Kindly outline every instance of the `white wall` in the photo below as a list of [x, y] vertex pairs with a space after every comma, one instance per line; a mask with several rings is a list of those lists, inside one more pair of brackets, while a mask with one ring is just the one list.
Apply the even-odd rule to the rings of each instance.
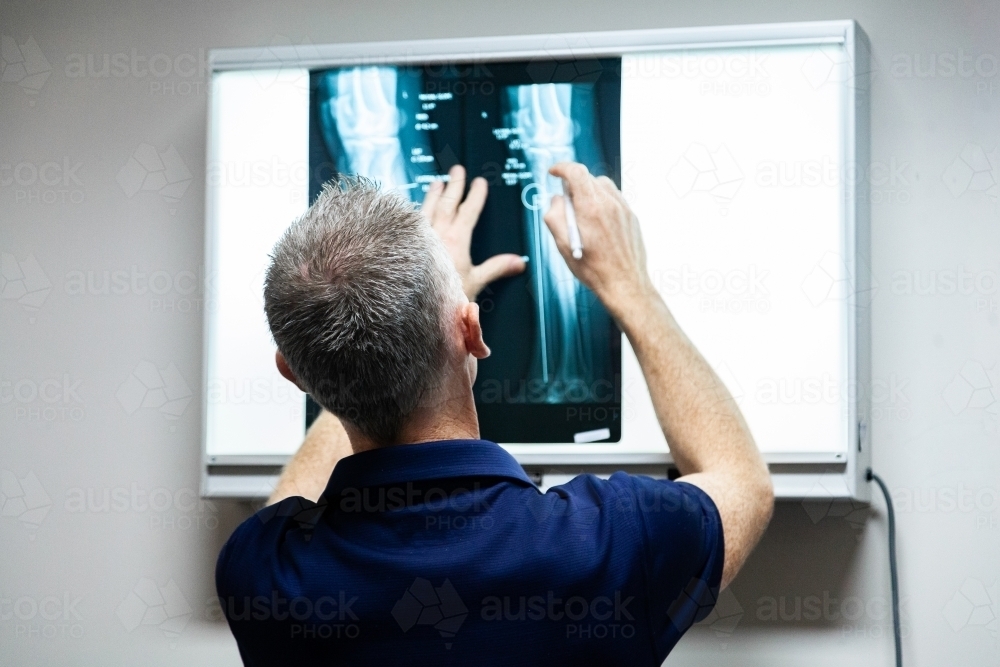
[[[909, 665], [987, 665], [999, 661], [996, 618], [1000, 615], [1000, 445], [998, 441], [1000, 218], [998, 214], [1000, 73], [1000, 4], [894, 1], [880, 3], [795, 1], [617, 2], [398, 3], [264, 2], [50, 3], [10, 0], [0, 4], [0, 33], [13, 39], [0, 89], [0, 245], [29, 271], [20, 283], [12, 266], [0, 302], [0, 463], [6, 496], [0, 528], [0, 664], [239, 664], [235, 644], [209, 607], [216, 551], [249, 508], [237, 504], [197, 503], [202, 302], [201, 276], [206, 99], [202, 55], [210, 47], [346, 41], [855, 18], [871, 37], [877, 71], [872, 92], [873, 273], [879, 287], [873, 301], [874, 466], [890, 483], [899, 505], [899, 547], [906, 655]], [[881, 500], [873, 509], [782, 505], [761, 547], [735, 584], [726, 623], [692, 632], [678, 647], [671, 662], [696, 665], [881, 665], [891, 661], [885, 522]], [[186, 601], [169, 605], [179, 633], [144, 624], [130, 594], [145, 578]], [[145, 192], [126, 165], [146, 145], [181, 159]], [[153, 367], [167, 383], [168, 409], [135, 406], [145, 391], [128, 378], [137, 372], [155, 385]], [[99, 67], [105, 55], [137, 60], [123, 75], [100, 78], [73, 70], [83, 59]], [[819, 620], [795, 619], [795, 603], [815, 602], [830, 599]], [[97, 294], [105, 272], [134, 270], [138, 275]], [[788, 620], [766, 620], [770, 604], [784, 598]], [[36, 42], [42, 58], [30, 57], [24, 73], [14, 62]], [[108, 511], [86, 505], [106, 492], [112, 497]]]

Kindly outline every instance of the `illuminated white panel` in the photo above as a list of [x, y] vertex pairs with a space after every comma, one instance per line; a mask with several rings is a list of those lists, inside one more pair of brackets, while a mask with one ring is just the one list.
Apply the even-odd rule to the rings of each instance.
[[207, 456], [289, 454], [295, 452], [304, 434], [304, 395], [277, 373], [274, 360], [275, 349], [263, 313], [262, 285], [269, 254], [283, 230], [307, 208], [309, 98], [307, 70], [287, 69], [220, 73], [213, 76], [208, 181], [208, 248], [206, 260], [211, 277], [206, 332], [206, 452]]
[[[623, 191], [642, 224], [651, 275], [680, 325], [724, 380], [742, 408], [760, 448], [766, 453], [838, 453], [846, 451], [849, 401], [847, 276], [843, 177], [855, 174], [844, 166], [845, 118], [842, 47], [811, 46], [699, 51], [628, 55], [623, 60], [621, 135]], [[627, 345], [622, 365], [626, 404], [622, 447], [662, 446], [663, 441], [635, 356]]]

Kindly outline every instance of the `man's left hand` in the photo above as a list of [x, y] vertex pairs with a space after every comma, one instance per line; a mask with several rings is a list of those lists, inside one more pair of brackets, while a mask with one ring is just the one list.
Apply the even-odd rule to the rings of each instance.
[[486, 200], [488, 187], [486, 180], [481, 177], [473, 179], [467, 197], [462, 201], [466, 178], [465, 169], [460, 165], [454, 165], [449, 172], [449, 180], [446, 186], [441, 181], [435, 181], [426, 194], [421, 210], [448, 250], [462, 279], [463, 289], [470, 301], [474, 301], [479, 293], [488, 283], [501, 278], [519, 274], [525, 270], [526, 263], [520, 256], [508, 253], [496, 255], [477, 265], [472, 264], [470, 250], [472, 233]]

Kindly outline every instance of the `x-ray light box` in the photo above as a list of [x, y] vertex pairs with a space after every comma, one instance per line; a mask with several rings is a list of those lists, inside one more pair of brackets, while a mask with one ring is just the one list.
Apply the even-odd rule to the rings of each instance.
[[525, 275], [490, 286], [480, 298], [487, 341], [494, 349], [474, 387], [484, 437], [496, 440], [545, 481], [586, 470], [603, 473], [622, 468], [664, 474], [671, 460], [636, 358], [600, 303], [569, 272], [540, 219], [561, 184], [545, 174], [556, 160], [574, 159], [616, 180], [641, 223], [651, 276], [679, 323], [723, 379], [743, 411], [773, 474], [778, 496], [867, 498], [862, 478], [869, 459], [868, 197], [863, 167], [868, 161], [868, 46], [862, 30], [852, 21], [212, 51], [209, 112], [206, 259], [212, 292], [205, 327], [204, 494], [250, 498], [267, 494], [279, 469], [300, 444], [314, 405], [277, 373], [262, 304], [262, 283], [270, 249], [289, 223], [304, 212], [324, 182], [343, 172], [366, 175], [420, 204], [427, 187], [457, 161], [490, 181], [490, 196], [473, 241], [474, 261], [499, 251], [527, 254], [532, 260]]

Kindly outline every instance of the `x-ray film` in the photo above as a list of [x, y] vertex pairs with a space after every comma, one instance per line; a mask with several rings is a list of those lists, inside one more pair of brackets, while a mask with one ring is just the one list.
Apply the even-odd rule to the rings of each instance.
[[[489, 196], [472, 239], [472, 259], [477, 264], [497, 253], [513, 253], [529, 257], [526, 273], [490, 284], [478, 298], [485, 338], [494, 353], [481, 363], [474, 391], [483, 437], [505, 443], [618, 442], [621, 431], [621, 335], [600, 301], [571, 274], [543, 220], [554, 195], [562, 194], [562, 181], [547, 174], [553, 164], [567, 160], [585, 163], [592, 173], [619, 180], [621, 59], [592, 59], [563, 63], [554, 61], [346, 67], [312, 72], [310, 94], [310, 203], [325, 183], [343, 173], [366, 176], [420, 204], [431, 182], [447, 179], [448, 169], [456, 163], [466, 166], [469, 180], [480, 175], [489, 182]], [[316, 405], [310, 404], [307, 421], [315, 417]]]

